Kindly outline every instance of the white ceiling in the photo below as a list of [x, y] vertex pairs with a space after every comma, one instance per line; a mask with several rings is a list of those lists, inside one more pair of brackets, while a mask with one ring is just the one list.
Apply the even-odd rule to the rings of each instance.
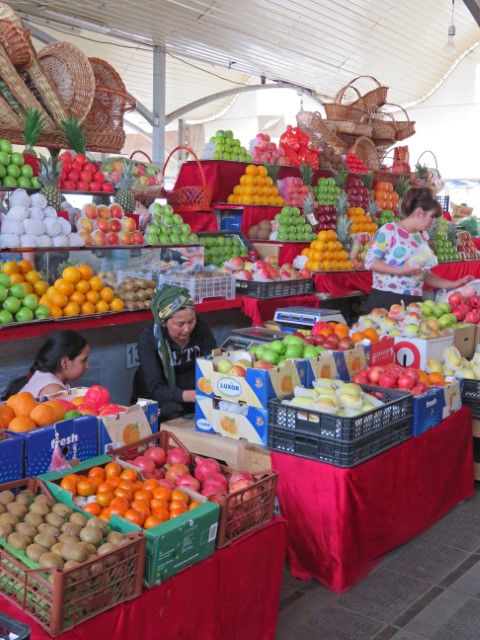
[[[458, 57], [480, 41], [479, 28], [462, 0], [455, 1], [456, 57], [448, 57], [444, 52], [452, 11], [452, 0], [142, 0], [106, 0], [12, 0], [9, 4], [18, 11], [31, 17], [31, 22], [60, 40], [70, 40], [88, 55], [104, 58], [117, 69], [129, 91], [151, 111], [152, 107], [152, 45], [159, 45], [167, 54], [166, 114], [207, 95], [251, 83], [258, 84], [262, 75], [269, 81], [281, 80], [299, 85], [326, 99], [332, 98], [340, 88], [356, 76], [369, 74], [390, 87], [389, 101], [406, 105], [422, 100], [440, 83]], [[190, 113], [186, 118], [203, 119], [213, 117], [233, 101], [231, 97], [204, 106]], [[71, 17], [93, 23], [102, 33], [67, 26], [63, 32], [49, 28], [69, 21]], [[129, 113], [129, 119], [148, 129], [142, 117]], [[357, 85], [363, 90], [372, 86], [368, 80]], [[477, 0], [467, 0], [469, 5], [476, 5]]]

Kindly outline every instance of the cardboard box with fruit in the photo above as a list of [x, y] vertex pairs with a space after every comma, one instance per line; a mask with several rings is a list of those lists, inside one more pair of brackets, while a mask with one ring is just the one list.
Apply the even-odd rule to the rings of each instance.
[[462, 381], [455, 380], [443, 387], [433, 387], [413, 399], [413, 410], [412, 435], [416, 436], [420, 435], [429, 429], [436, 426], [443, 420], [453, 413], [459, 410], [462, 405], [462, 395], [461, 391]]
[[244, 439], [257, 444], [267, 444], [268, 411], [243, 404], [201, 396], [197, 396], [195, 406], [195, 430], [207, 433], [215, 433], [239, 439]]
[[24, 443], [22, 439], [7, 435], [0, 436], [0, 458], [3, 462], [0, 466], [0, 482], [3, 483], [19, 479], [24, 477], [23, 461]]

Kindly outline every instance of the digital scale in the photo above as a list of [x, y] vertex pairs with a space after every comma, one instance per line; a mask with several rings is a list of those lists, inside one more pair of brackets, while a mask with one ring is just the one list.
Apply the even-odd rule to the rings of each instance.
[[274, 330], [260, 327], [251, 327], [253, 328], [236, 329], [232, 331], [233, 335], [229, 336], [221, 346], [221, 350], [247, 350], [253, 346], [278, 339], [284, 338], [285, 334], [278, 330]]
[[317, 321], [332, 322], [340, 322], [345, 323], [345, 319], [339, 310], [303, 307], [288, 307], [284, 308], [280, 308], [275, 311], [274, 320], [279, 326], [282, 331], [291, 332], [301, 329], [311, 329]]

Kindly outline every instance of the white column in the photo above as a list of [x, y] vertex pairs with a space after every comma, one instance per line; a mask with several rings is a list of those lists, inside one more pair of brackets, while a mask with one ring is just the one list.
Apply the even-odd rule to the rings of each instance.
[[153, 163], [163, 166], [165, 159], [165, 105], [166, 83], [166, 54], [160, 47], [156, 46], [153, 52], [153, 122], [152, 141]]

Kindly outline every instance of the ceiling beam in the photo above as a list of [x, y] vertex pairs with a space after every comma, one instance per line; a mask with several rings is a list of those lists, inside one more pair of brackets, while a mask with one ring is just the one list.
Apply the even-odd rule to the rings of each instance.
[[464, 3], [467, 8], [470, 12], [476, 23], [480, 26], [480, 6], [478, 0], [464, 0]]

